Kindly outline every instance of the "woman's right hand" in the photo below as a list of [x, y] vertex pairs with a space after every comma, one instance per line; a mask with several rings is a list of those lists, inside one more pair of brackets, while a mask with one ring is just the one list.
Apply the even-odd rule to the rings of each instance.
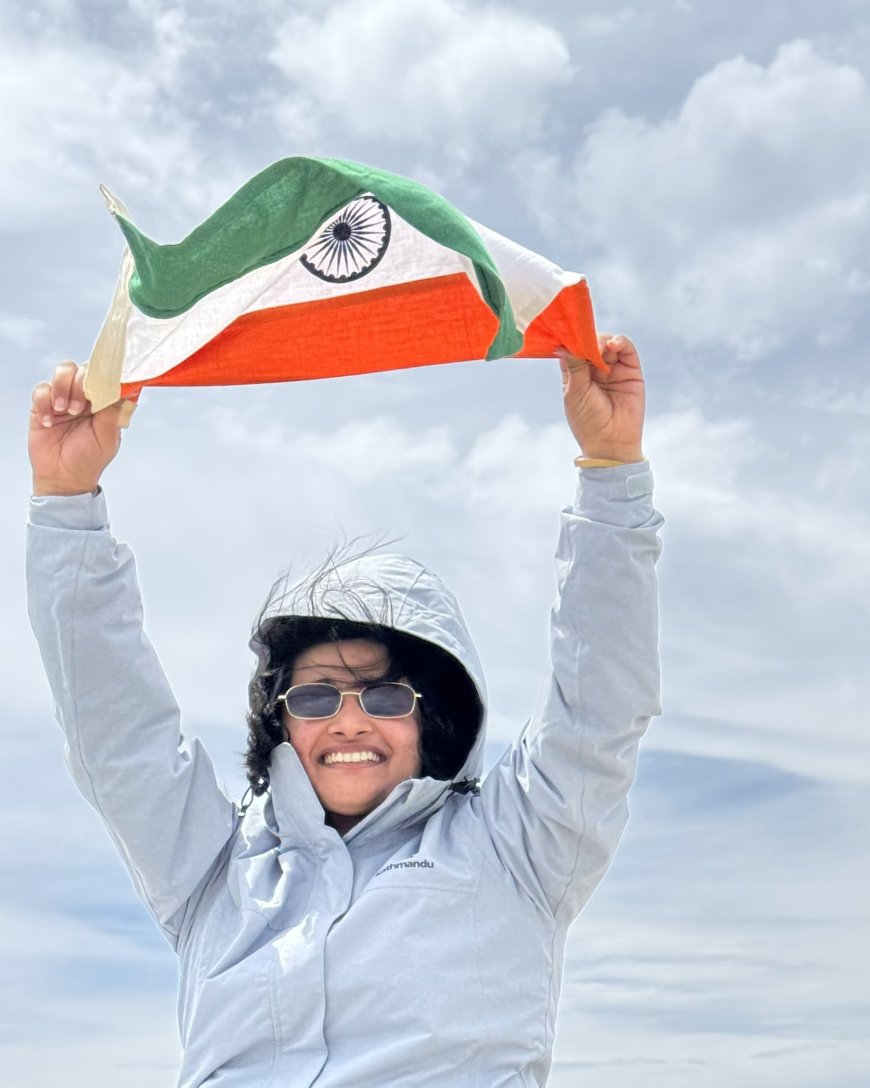
[[28, 448], [33, 472], [33, 494], [38, 496], [83, 494], [95, 491], [103, 471], [117, 453], [120, 443], [120, 420], [124, 402], [120, 401], [96, 413], [92, 413], [83, 389], [84, 369], [72, 362], [64, 362], [57, 366], [50, 381], [39, 383], [33, 390], [29, 426]]

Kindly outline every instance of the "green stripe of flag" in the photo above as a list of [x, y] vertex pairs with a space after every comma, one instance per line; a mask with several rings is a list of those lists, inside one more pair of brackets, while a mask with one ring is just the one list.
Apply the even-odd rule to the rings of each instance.
[[278, 161], [254, 177], [180, 243], [161, 246], [147, 237], [119, 213], [117, 219], [132, 252], [136, 269], [130, 283], [130, 299], [141, 312], [156, 318], [174, 317], [184, 312], [209, 293], [251, 271], [278, 260], [302, 247], [324, 222], [354, 198], [370, 192], [422, 234], [472, 260], [483, 299], [499, 321], [498, 332], [487, 353], [488, 360], [513, 354], [521, 349], [523, 338], [516, 326], [510, 301], [496, 266], [478, 234], [464, 216], [442, 197], [416, 181], [359, 164], [340, 160], [293, 157]]

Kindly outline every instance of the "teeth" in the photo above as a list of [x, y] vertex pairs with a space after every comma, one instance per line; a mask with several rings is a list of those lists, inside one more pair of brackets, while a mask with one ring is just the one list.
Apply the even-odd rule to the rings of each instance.
[[373, 762], [377, 763], [382, 761], [383, 757], [372, 751], [354, 751], [356, 752], [333, 753], [329, 753], [324, 756], [323, 761], [326, 765], [337, 763]]

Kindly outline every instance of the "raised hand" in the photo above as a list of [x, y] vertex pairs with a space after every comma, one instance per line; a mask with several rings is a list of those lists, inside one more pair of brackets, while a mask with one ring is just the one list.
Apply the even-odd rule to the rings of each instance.
[[33, 390], [29, 424], [28, 448], [33, 471], [33, 494], [38, 495], [67, 495], [88, 493], [96, 489], [103, 471], [117, 453], [120, 443], [120, 418], [125, 403], [121, 401], [93, 414], [83, 392], [84, 369], [71, 362], [64, 362], [57, 366], [50, 381], [39, 383]]
[[610, 369], [605, 372], [569, 354], [566, 349], [557, 349], [562, 375], [565, 414], [570, 427], [582, 450], [584, 457], [632, 463], [643, 459], [641, 444], [644, 413], [644, 382], [637, 350], [631, 340], [621, 335], [601, 334], [598, 339], [603, 359]]

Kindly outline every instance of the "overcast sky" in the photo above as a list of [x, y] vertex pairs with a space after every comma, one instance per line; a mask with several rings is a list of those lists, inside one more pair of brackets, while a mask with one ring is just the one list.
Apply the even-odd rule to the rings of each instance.
[[[172, 1084], [177, 1058], [174, 959], [139, 905], [97, 819], [72, 790], [23, 604], [23, 519], [30, 480], [23, 445], [29, 390], [61, 358], [85, 359], [110, 302], [122, 241], [96, 190], [101, 181], [121, 197], [142, 229], [165, 243], [179, 240], [257, 170], [286, 155], [320, 154], [359, 160], [426, 181], [472, 217], [589, 278], [601, 329], [630, 333], [640, 345], [649, 386], [648, 449], [667, 526], [661, 581], [665, 713], [646, 738], [627, 836], [608, 876], [570, 935], [552, 1087], [865, 1088], [870, 1081], [870, 745], [867, 738], [870, 560], [870, 399], [866, 343], [870, 325], [870, 13], [865, 0], [655, 0], [622, 7], [599, 0], [296, 0], [198, 5], [147, 0], [3, 0], [0, 4], [0, 344], [6, 361], [0, 475], [7, 498], [0, 544], [2, 685], [2, 898], [0, 902], [0, 1080], [16, 1088], [127, 1088]], [[562, 421], [556, 363], [509, 360], [263, 388], [147, 392], [105, 482], [114, 529], [137, 553], [149, 628], [192, 730], [205, 739], [232, 794], [240, 797], [249, 624], [274, 575], [291, 565], [301, 569], [342, 536], [385, 534], [438, 571], [456, 591], [481, 649], [492, 696], [492, 753], [518, 733], [542, 673], [558, 509], [572, 497], [572, 444]]]

